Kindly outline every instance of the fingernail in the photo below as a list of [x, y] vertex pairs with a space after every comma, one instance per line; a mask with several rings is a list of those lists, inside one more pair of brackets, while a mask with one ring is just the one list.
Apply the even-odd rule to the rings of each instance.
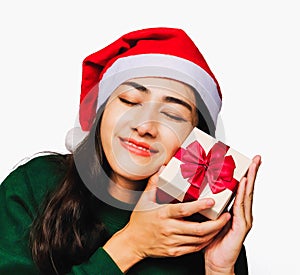
[[226, 217], [226, 221], [229, 221], [231, 218], [231, 214], [229, 213], [225, 213], [227, 214]]
[[213, 206], [215, 203], [216, 202], [212, 199], [207, 199], [206, 201], [206, 205], [209, 206]]

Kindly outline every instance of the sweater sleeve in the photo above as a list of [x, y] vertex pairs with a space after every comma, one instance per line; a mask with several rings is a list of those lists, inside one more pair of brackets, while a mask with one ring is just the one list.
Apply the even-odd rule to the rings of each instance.
[[122, 272], [106, 251], [101, 247], [93, 254], [87, 262], [76, 266], [73, 266], [72, 271], [68, 274], [76, 275], [91, 274], [91, 275], [95, 274], [104, 275], [116, 275], [123, 274]]
[[38, 271], [33, 262], [29, 247], [29, 229], [34, 217], [34, 210], [35, 204], [33, 198], [28, 189], [27, 180], [22, 168], [18, 168], [8, 176], [0, 186], [0, 274], [37, 274]]
[[[46, 194], [61, 177], [61, 172], [53, 167], [54, 166], [47, 161], [47, 157], [39, 157], [38, 159], [32, 160], [28, 163], [19, 167], [8, 175], [6, 179], [0, 184], [0, 274], [40, 274], [39, 271], [32, 258], [29, 242], [30, 227], [43, 200]], [[122, 272], [101, 246], [90, 258], [87, 262], [81, 264], [73, 267], [70, 274], [76, 275], [87, 274], [91, 275], [96, 274], [122, 274]]]

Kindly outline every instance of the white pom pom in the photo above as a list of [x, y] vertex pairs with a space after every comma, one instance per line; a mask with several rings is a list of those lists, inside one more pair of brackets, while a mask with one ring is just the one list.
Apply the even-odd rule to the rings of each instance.
[[68, 151], [69, 150], [72, 154], [76, 148], [82, 140], [86, 137], [89, 132], [88, 131], [84, 131], [80, 128], [82, 127], [74, 127], [67, 132], [65, 140], [65, 145]]

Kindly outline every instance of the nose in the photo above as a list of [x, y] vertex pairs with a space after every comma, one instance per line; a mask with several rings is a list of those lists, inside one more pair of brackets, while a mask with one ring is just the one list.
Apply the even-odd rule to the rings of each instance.
[[158, 133], [157, 124], [158, 123], [152, 120], [148, 121], [145, 121], [134, 127], [133, 130], [137, 131], [137, 132], [139, 135], [145, 137], [143, 136], [157, 137]]
[[133, 130], [137, 132], [141, 137], [148, 136], [153, 138], [157, 137], [158, 133], [159, 122], [158, 121], [155, 117], [155, 110], [152, 108], [147, 109], [145, 108], [139, 112], [135, 113], [135, 115], [131, 122], [131, 126]]

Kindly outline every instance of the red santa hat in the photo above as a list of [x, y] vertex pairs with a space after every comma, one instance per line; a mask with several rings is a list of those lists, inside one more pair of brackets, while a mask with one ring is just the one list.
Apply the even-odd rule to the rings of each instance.
[[66, 146], [71, 152], [89, 131], [95, 119], [98, 109], [118, 86], [129, 79], [139, 77], [162, 77], [174, 79], [190, 85], [197, 91], [207, 108], [210, 116], [214, 124], [216, 124], [219, 111], [220, 111], [222, 102], [222, 97], [219, 85], [214, 75], [197, 47], [191, 39], [183, 30], [174, 28], [158, 27], [160, 28], [151, 28], [134, 31], [126, 34], [104, 48], [86, 57], [83, 62], [79, 115], [79, 127], [76, 127], [69, 131], [66, 138]]

